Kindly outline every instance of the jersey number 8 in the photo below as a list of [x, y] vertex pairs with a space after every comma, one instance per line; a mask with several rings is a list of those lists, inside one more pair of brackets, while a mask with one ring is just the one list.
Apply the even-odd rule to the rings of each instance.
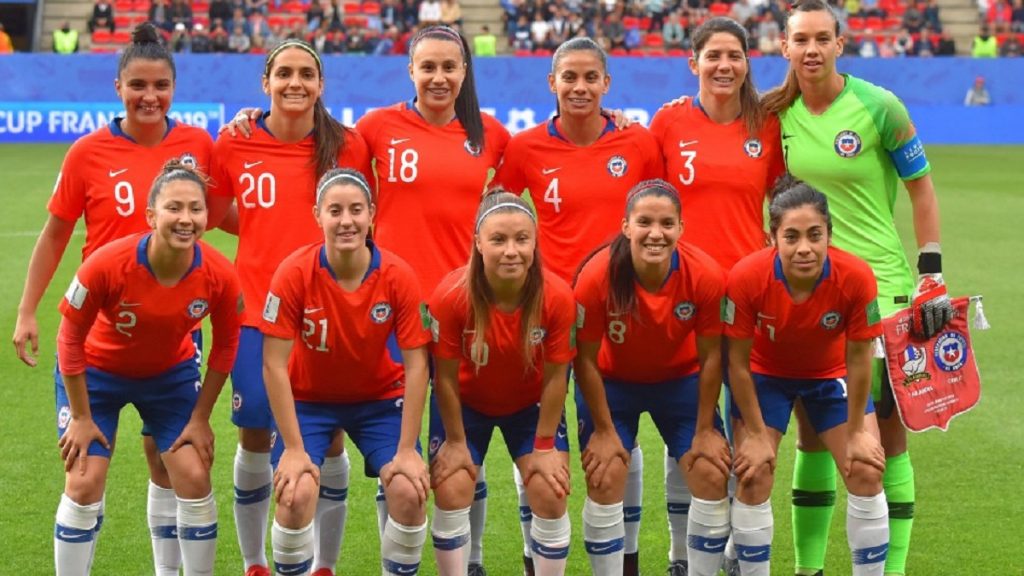
[[617, 344], [621, 344], [624, 343], [626, 330], [626, 323], [620, 320], [611, 320], [608, 325], [608, 336], [611, 341]]

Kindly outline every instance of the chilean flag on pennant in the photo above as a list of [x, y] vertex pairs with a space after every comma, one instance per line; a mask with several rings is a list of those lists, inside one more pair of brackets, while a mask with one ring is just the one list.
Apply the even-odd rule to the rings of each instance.
[[[882, 320], [886, 364], [895, 400], [903, 423], [910, 431], [919, 432], [934, 428], [946, 430], [954, 417], [972, 409], [980, 399], [980, 376], [971, 344], [968, 321], [968, 310], [971, 298], [963, 297], [951, 300], [956, 314], [949, 323], [931, 339], [919, 340], [910, 334], [910, 309], [904, 309]], [[977, 325], [987, 325], [980, 307], [980, 298]]]

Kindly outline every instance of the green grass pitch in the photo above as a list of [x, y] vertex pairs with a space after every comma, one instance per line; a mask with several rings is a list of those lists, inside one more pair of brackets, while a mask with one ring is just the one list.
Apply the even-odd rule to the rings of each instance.
[[[983, 294], [993, 330], [974, 333], [974, 345], [984, 379], [982, 401], [974, 411], [958, 419], [947, 433], [932, 431], [909, 439], [917, 476], [916, 520], [908, 573], [913, 576], [1024, 574], [1024, 505], [1022, 499], [1024, 400], [1012, 369], [1024, 332], [1021, 217], [1024, 213], [1024, 147], [949, 147], [931, 146], [929, 152], [942, 209], [946, 277], [954, 294]], [[77, 233], [39, 311], [42, 339], [40, 367], [31, 370], [18, 362], [10, 346], [0, 357], [0, 568], [0, 574], [35, 575], [52, 574], [53, 519], [64, 479], [56, 445], [52, 374], [57, 302], [78, 263], [83, 236]], [[0, 270], [0, 326], [11, 335], [29, 255], [46, 215], [45, 207], [66, 146], [60, 145], [0, 146]], [[139, 422], [133, 410], [122, 413], [121, 435], [108, 482], [106, 515], [94, 567], [94, 574], [135, 575], [152, 573], [145, 507], [147, 473], [138, 438]], [[493, 576], [520, 574], [521, 539], [510, 464], [501, 441], [496, 439], [488, 461], [489, 515], [484, 550], [486, 567]], [[641, 429], [641, 444], [646, 451], [644, 512], [640, 547], [643, 574], [664, 574], [668, 544], [662, 480], [662, 445], [648, 419]], [[379, 572], [373, 482], [360, 476], [361, 458], [353, 452], [353, 476], [348, 523], [340, 564], [342, 575], [371, 575]], [[218, 439], [213, 481], [221, 519], [216, 574], [242, 573], [232, 517], [232, 472], [235, 432], [229, 421], [229, 394], [223, 394], [213, 420]], [[793, 574], [788, 495], [794, 442], [791, 434], [782, 442], [775, 493], [774, 574]], [[568, 574], [590, 573], [581, 540], [580, 512], [585, 492], [575, 450], [570, 514], [574, 529]], [[829, 575], [849, 574], [842, 496], [834, 517], [826, 570]], [[912, 243], [909, 208], [905, 193], [900, 196], [897, 219], [906, 242]], [[232, 254], [233, 241], [219, 232], [206, 238]], [[436, 574], [428, 539], [422, 574]]]

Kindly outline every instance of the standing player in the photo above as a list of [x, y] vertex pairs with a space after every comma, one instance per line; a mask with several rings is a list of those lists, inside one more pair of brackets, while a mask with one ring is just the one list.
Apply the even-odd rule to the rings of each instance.
[[381, 541], [382, 574], [416, 574], [427, 530], [425, 506], [430, 490], [426, 467], [417, 449], [427, 384], [429, 333], [424, 321], [426, 313], [412, 268], [391, 253], [379, 249], [367, 239], [375, 210], [369, 185], [358, 171], [338, 168], [325, 173], [316, 190], [315, 214], [323, 236], [322, 241], [295, 251], [277, 268], [267, 296], [260, 327], [265, 336], [263, 368], [270, 402], [283, 445], [274, 479], [274, 490], [278, 504], [272, 536], [276, 574], [308, 574], [314, 560], [313, 520], [322, 464], [337, 430], [344, 429], [366, 459], [368, 473], [381, 476], [389, 513]]
[[521, 197], [502, 191], [492, 191], [479, 206], [469, 265], [451, 272], [438, 286], [431, 301], [436, 369], [435, 397], [439, 410], [432, 413], [430, 437], [431, 474], [436, 506], [432, 529], [439, 574], [457, 576], [467, 573], [470, 526], [469, 515], [477, 467], [483, 464], [494, 428], [500, 428], [510, 455], [525, 481], [532, 516], [531, 537], [537, 575], [564, 574], [570, 538], [570, 523], [566, 510], [569, 491], [568, 443], [564, 415], [568, 363], [573, 356], [574, 306], [572, 292], [565, 282], [543, 269], [537, 246], [537, 226], [533, 212]]
[[[321, 60], [314, 49], [305, 42], [289, 39], [267, 55], [262, 86], [271, 99], [270, 112], [252, 122], [250, 140], [222, 134], [216, 143], [211, 196], [211, 223], [220, 223], [233, 202], [237, 202], [237, 223], [228, 220], [224, 227], [238, 230], [239, 241], [236, 262], [247, 302], [263, 302], [278, 264], [297, 247], [317, 241], [322, 235], [308, 218], [317, 179], [334, 166], [351, 166], [370, 176], [370, 155], [362, 138], [330, 117], [322, 101], [323, 83]], [[255, 309], [244, 316], [238, 360], [232, 373], [232, 420], [239, 428], [239, 443], [234, 464], [236, 527], [247, 576], [269, 575], [264, 548], [272, 475], [270, 460], [272, 418], [262, 375], [263, 338], [257, 326], [259, 318]], [[349, 464], [338, 435], [322, 467], [322, 491], [316, 514], [318, 542], [315, 570], [332, 575], [343, 534]]]
[[882, 333], [875, 284], [871, 269], [861, 260], [829, 245], [832, 225], [825, 196], [805, 183], [781, 181], [769, 208], [770, 230], [775, 245], [742, 259], [731, 271], [722, 314], [729, 343], [729, 371], [734, 400], [737, 492], [733, 507], [733, 534], [742, 575], [769, 576], [773, 521], [770, 497], [778, 445], [787, 427], [796, 400], [802, 401], [808, 419], [842, 469], [848, 492], [847, 529], [854, 576], [882, 575], [889, 540], [888, 513], [881, 480], [886, 465], [870, 395], [872, 340]]
[[[765, 96], [765, 108], [780, 115], [784, 151], [789, 172], [823, 192], [829, 199], [836, 224], [835, 245], [867, 260], [878, 280], [882, 316], [912, 305], [915, 331], [929, 337], [938, 332], [953, 313], [942, 277], [938, 204], [924, 150], [902, 102], [890, 92], [852, 76], [839, 74], [835, 66], [844, 44], [835, 15], [822, 0], [805, 0], [795, 5], [788, 19], [782, 48], [791, 66], [784, 84]], [[835, 465], [806, 425], [801, 425], [794, 479], [794, 529], [798, 572], [810, 574], [822, 570], [835, 490]], [[879, 408], [879, 426], [887, 460], [884, 484], [890, 510], [892, 546], [885, 574], [904, 575], [914, 511], [914, 475], [907, 449], [906, 432], [896, 411], [881, 360], [875, 364], [873, 389]], [[917, 288], [893, 220], [900, 179], [904, 181], [912, 206], [915, 236], [919, 251]]]
[[[237, 352], [241, 300], [238, 279], [228, 259], [198, 241], [207, 226], [204, 177], [178, 161], [170, 161], [151, 186], [145, 213], [152, 232], [135, 234], [108, 243], [85, 260], [60, 305], [63, 320], [58, 334], [59, 370], [56, 377], [59, 444], [66, 471], [65, 489], [57, 511], [54, 541], [57, 576], [88, 574], [91, 568], [92, 547], [121, 408], [133, 404], [153, 436], [168, 471], [177, 500], [176, 526], [185, 575], [212, 575], [216, 545], [217, 514], [209, 477], [213, 458], [213, 434], [208, 420]], [[201, 385], [192, 331], [207, 314], [213, 320], [213, 341], [207, 373]]]
[[[29, 366], [36, 366], [39, 338], [36, 311], [68, 244], [77, 220], [85, 215], [86, 238], [82, 253], [83, 261], [100, 247], [116, 239], [149, 229], [145, 216], [147, 194], [154, 179], [168, 160], [178, 159], [185, 164], [203, 171], [209, 168], [212, 142], [206, 130], [180, 124], [167, 117], [172, 102], [176, 75], [172, 56], [161, 44], [155, 28], [150, 24], [141, 24], [134, 30], [132, 42], [120, 55], [115, 88], [124, 105], [125, 115], [112, 121], [109, 125], [79, 139], [68, 151], [48, 206], [49, 216], [33, 251], [21, 300], [13, 340], [19, 358]], [[144, 445], [151, 476], [148, 490], [147, 515], [157, 576], [178, 575], [181, 559], [175, 527], [177, 503], [168, 476], [152, 438], [144, 428]], [[98, 530], [103, 516], [101, 499]]]
[[[679, 197], [674, 188], [662, 179], [639, 183], [629, 192], [621, 233], [608, 247], [598, 250], [582, 267], [574, 287], [579, 308], [579, 350], [575, 365], [581, 444], [589, 494], [583, 512], [585, 541], [594, 574], [615, 575], [622, 574], [623, 527], [623, 497], [626, 473], [626, 452], [635, 442], [640, 414], [648, 411], [677, 464], [686, 472], [694, 498], [691, 510], [688, 558], [689, 574], [714, 575], [718, 572], [729, 531], [729, 507], [726, 491], [730, 462], [729, 451], [716, 410], [722, 377], [721, 367], [719, 305], [725, 289], [721, 268], [701, 250], [681, 242], [682, 228]], [[674, 351], [670, 356], [652, 361], [651, 349]]]
[[[602, 113], [601, 101], [611, 85], [605, 52], [590, 38], [575, 38], [562, 44], [555, 52], [548, 80], [551, 91], [556, 94], [558, 114], [549, 121], [518, 134], [511, 140], [495, 182], [516, 193], [529, 190], [537, 210], [540, 242], [547, 255], [547, 267], [567, 282], [571, 280], [584, 257], [595, 248], [615, 235], [622, 204], [630, 188], [641, 181], [662, 176], [663, 163], [657, 144], [648, 131], [637, 124], [617, 131], [614, 120]], [[636, 546], [639, 527], [642, 486], [642, 456], [638, 445], [631, 458], [627, 499], [627, 574], [636, 573], [638, 561]], [[529, 515], [523, 515], [523, 535], [526, 542], [529, 532]], [[524, 491], [520, 488], [520, 507], [526, 506]], [[524, 556], [530, 549], [524, 546]]]
[[[749, 66], [747, 34], [743, 27], [730, 18], [711, 18], [696, 29], [692, 35], [694, 53], [689, 62], [691, 72], [698, 77], [699, 89], [698, 96], [678, 106], [666, 107], [655, 114], [650, 129], [660, 145], [665, 161], [666, 178], [679, 188], [683, 212], [686, 216], [686, 240], [712, 256], [724, 270], [729, 270], [743, 257], [766, 246], [763, 216], [765, 199], [775, 180], [784, 172], [777, 117], [763, 113]], [[686, 576], [687, 528], [690, 495], [676, 461], [666, 452], [665, 470], [666, 496], [670, 531], [669, 574]]]

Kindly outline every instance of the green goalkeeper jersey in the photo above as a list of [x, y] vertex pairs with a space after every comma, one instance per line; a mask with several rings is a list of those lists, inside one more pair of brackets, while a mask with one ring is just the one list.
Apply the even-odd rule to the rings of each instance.
[[894, 223], [894, 208], [901, 178], [907, 180], [919, 178], [931, 171], [904, 104], [891, 92], [849, 75], [845, 75], [845, 87], [828, 109], [820, 115], [810, 114], [801, 97], [780, 114], [783, 146], [787, 168], [794, 176], [807, 182], [827, 195], [833, 223], [833, 244], [868, 261], [875, 274], [879, 287], [880, 302], [888, 310], [905, 307], [914, 289], [914, 278]]

